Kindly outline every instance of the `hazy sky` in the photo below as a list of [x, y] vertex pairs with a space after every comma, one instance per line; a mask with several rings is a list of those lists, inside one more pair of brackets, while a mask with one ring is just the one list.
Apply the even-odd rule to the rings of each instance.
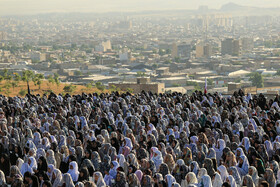
[[280, 0], [0, 0], [0, 15], [27, 14], [33, 14], [51, 12], [106, 12], [117, 11], [121, 12], [128, 11], [156, 10], [177, 9], [197, 9], [199, 5], [207, 5], [211, 8], [220, 8], [224, 4], [229, 2], [233, 2], [242, 5], [254, 6], [259, 7], [280, 7]]

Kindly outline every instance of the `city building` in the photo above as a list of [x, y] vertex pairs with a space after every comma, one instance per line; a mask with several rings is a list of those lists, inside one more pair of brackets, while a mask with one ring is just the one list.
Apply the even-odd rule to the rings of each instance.
[[184, 43], [182, 43], [178, 45], [175, 43], [174, 43], [172, 48], [172, 52], [171, 55], [173, 58], [180, 57], [185, 57], [190, 58], [191, 53], [192, 49], [190, 44]]
[[203, 43], [200, 43], [196, 45], [196, 58], [207, 58], [211, 57], [212, 53], [212, 49], [211, 45], [207, 44], [204, 45]]
[[124, 29], [131, 29], [132, 27], [132, 21], [128, 20], [124, 20], [126, 21], [120, 21], [119, 26], [118, 24], [119, 28]]
[[32, 61], [38, 61], [39, 62], [46, 61], [46, 59], [47, 55], [44, 53], [43, 53], [36, 51], [37, 52], [32, 52], [30, 55], [30, 59], [31, 57]]
[[100, 52], [105, 52], [112, 49], [111, 43], [110, 40], [106, 40], [108, 41], [103, 42], [102, 41], [99, 45], [95, 46], [95, 51]]
[[156, 69], [156, 74], [158, 74], [160, 76], [165, 75], [169, 73], [169, 67], [161, 67]]
[[1, 31], [0, 32], [0, 41], [3, 40], [7, 40], [8, 39], [7, 34], [7, 32]]
[[121, 90], [124, 91], [128, 91], [129, 88], [133, 93], [139, 93], [143, 90], [149, 92], [147, 91], [151, 91], [153, 93], [157, 93], [157, 94], [166, 92], [165, 91], [165, 87], [164, 83], [152, 82], [151, 81], [149, 77], [140, 77], [142, 78], [137, 78], [137, 82], [121, 82], [117, 83], [113, 82], [109, 83], [109, 89], [115, 86], [116, 88]]
[[221, 43], [221, 54], [224, 55], [239, 56], [240, 51], [240, 47], [239, 40], [236, 40], [232, 38], [228, 38], [224, 39]]
[[241, 39], [242, 51], [249, 51], [249, 53], [252, 49], [253, 51], [254, 46], [254, 42], [253, 38], [243, 38]]

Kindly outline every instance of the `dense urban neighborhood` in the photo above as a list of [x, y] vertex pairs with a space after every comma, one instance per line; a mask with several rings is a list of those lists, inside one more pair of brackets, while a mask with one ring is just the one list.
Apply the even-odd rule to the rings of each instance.
[[42, 74], [47, 81], [50, 77], [56, 77], [59, 81], [70, 84], [90, 85], [94, 87], [96, 83], [104, 89], [120, 89], [127, 92], [127, 84], [132, 88], [128, 91], [143, 89], [139, 83], [149, 85], [158, 93], [173, 91], [178, 91], [186, 93], [203, 89], [207, 78], [207, 85], [209, 90], [224, 93], [230, 93], [237, 89], [242, 88], [259, 93], [277, 93], [280, 89], [280, 36], [279, 32], [280, 26], [280, 16], [275, 13], [268, 16], [262, 15], [258, 16], [249, 11], [242, 11], [244, 7], [230, 3], [223, 6], [218, 10], [213, 10], [201, 5], [198, 10], [188, 11], [157, 11], [149, 13], [144, 12], [123, 14], [119, 13], [105, 14], [78, 13], [69, 15], [61, 13], [47, 14], [42, 14], [34, 16], [20, 16], [0, 17], [0, 67], [3, 77], [6, 70], [21, 75], [24, 70], [30, 70], [37, 74]]

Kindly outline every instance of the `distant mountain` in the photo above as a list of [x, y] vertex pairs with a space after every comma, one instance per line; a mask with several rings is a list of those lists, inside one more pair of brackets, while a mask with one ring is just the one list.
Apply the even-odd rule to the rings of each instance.
[[[114, 11], [116, 12], [95, 13], [91, 12], [85, 13], [80, 12], [58, 13], [48, 13], [36, 14], [42, 17], [50, 18], [48, 17], [52, 16], [56, 16], [65, 17], [71, 19], [81, 19], [81, 17], [86, 19], [90, 17], [115, 16], [113, 17], [126, 15], [129, 16], [146, 16], [167, 17], [178, 16], [187, 18], [190, 18], [190, 15], [200, 15], [221, 13], [224, 14], [230, 14], [233, 16], [271, 16], [280, 15], [280, 7], [272, 8], [265, 8], [245, 6], [240, 5], [231, 2], [223, 5], [220, 9], [208, 9], [206, 6], [206, 9], [186, 9], [182, 8], [182, 9], [152, 10], [143, 11], [127, 12], [122, 12]], [[28, 15], [24, 16], [27, 17]]]
[[224, 5], [219, 9], [222, 11], [239, 11], [248, 7], [243, 6], [233, 3], [228, 3]]
[[231, 13], [231, 14], [240, 16], [243, 15], [250, 16], [254, 15], [258, 16], [269, 15], [279, 15], [280, 13], [280, 9], [279, 7], [275, 8], [261, 8], [257, 7], [243, 6], [233, 3], [228, 3], [224, 5], [217, 11], [225, 13]]

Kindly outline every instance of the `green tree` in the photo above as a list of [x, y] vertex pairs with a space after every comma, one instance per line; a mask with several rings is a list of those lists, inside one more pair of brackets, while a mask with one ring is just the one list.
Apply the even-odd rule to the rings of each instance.
[[82, 50], [85, 50], [89, 47], [87, 45], [83, 44], [80, 46], [81, 51]]
[[173, 61], [169, 60], [167, 60], [163, 62], [165, 63], [163, 64], [169, 64]]
[[55, 83], [54, 79], [52, 75], [50, 75], [47, 77], [48, 81], [48, 84], [49, 88], [51, 83], [53, 85]]
[[11, 72], [10, 74], [9, 70], [5, 69], [3, 71], [3, 76], [5, 80], [11, 80], [12, 79]]
[[117, 88], [115, 85], [111, 85], [110, 91], [113, 92], [114, 92], [118, 89]]
[[258, 88], [262, 88], [264, 85], [263, 77], [260, 73], [256, 72], [251, 74], [250, 75], [249, 81], [251, 81], [253, 86], [256, 86]]
[[178, 62], [176, 63], [180, 62], [180, 57], [175, 57], [174, 61], [175, 59], [175, 62]]
[[1, 83], [4, 79], [4, 77], [0, 75], [0, 81]]
[[137, 77], [145, 77], [145, 72], [139, 72], [141, 71], [137, 72]]
[[197, 90], [198, 91], [202, 91], [202, 88], [198, 85], [200, 84], [196, 84], [194, 87], [194, 91]]
[[190, 81], [186, 81], [186, 86], [198, 86], [198, 83], [196, 82]]
[[32, 46], [28, 44], [23, 44], [23, 49], [24, 51], [28, 51], [33, 48], [32, 47]]
[[96, 82], [95, 85], [96, 88], [101, 91], [104, 91], [105, 87], [101, 82]]
[[180, 87], [181, 85], [177, 83], [175, 83], [171, 85], [173, 86], [171, 87]]
[[64, 91], [64, 92], [72, 94], [76, 89], [76, 86], [72, 84], [68, 85], [65, 85], [63, 89]]
[[54, 78], [55, 83], [57, 86], [58, 89], [60, 85], [60, 80], [58, 78]]
[[13, 86], [13, 92], [15, 88], [16, 87], [18, 86], [18, 82], [16, 81], [12, 81], [11, 84], [12, 88]]
[[265, 47], [268, 48], [272, 48], [273, 46], [273, 42], [271, 41], [265, 41], [264, 44]]
[[35, 77], [34, 75], [32, 80], [34, 83], [34, 85], [38, 85], [40, 90], [41, 88], [42, 80], [44, 79], [44, 75], [42, 74], [35, 74]]
[[127, 88], [126, 91], [130, 93], [133, 93], [134, 90], [131, 88]]
[[159, 49], [159, 55], [161, 55], [161, 56], [166, 54], [165, 50], [161, 49]]
[[86, 86], [87, 89], [91, 89], [92, 88], [92, 84], [91, 83], [87, 83]]
[[56, 72], [54, 75], [54, 81], [57, 86], [57, 88], [58, 88], [60, 84], [59, 76]]
[[22, 78], [18, 73], [14, 73], [14, 75], [13, 80], [17, 82], [21, 81], [22, 79]]
[[207, 79], [207, 85], [211, 86], [215, 83], [214, 82], [212, 79]]
[[278, 69], [275, 75], [280, 76], [280, 69]]
[[32, 64], [38, 64], [40, 61], [36, 59], [33, 59], [32, 62]]
[[166, 49], [166, 54], [171, 54], [171, 49]]
[[155, 69], [159, 66], [155, 63], [153, 65], [152, 63], [152, 68]]
[[71, 45], [71, 49], [73, 50], [77, 49], [77, 44], [73, 43]]
[[242, 79], [240, 78], [238, 78], [233, 81], [236, 83], [240, 83]]
[[22, 80], [26, 82], [27, 84], [28, 93], [30, 93], [29, 82], [33, 79], [34, 75], [34, 72], [30, 70], [24, 70], [22, 74]]
[[59, 74], [58, 73], [54, 73], [54, 78], [59, 78]]
[[76, 71], [75, 70], [74, 75], [79, 76], [83, 75], [82, 74], [82, 72], [80, 71]]
[[24, 96], [27, 94], [27, 91], [23, 89], [22, 88], [19, 92], [19, 95], [23, 97]]
[[59, 46], [55, 44], [52, 46], [53, 50], [58, 50], [59, 48]]
[[3, 87], [5, 88], [5, 93], [8, 97], [9, 95], [11, 92], [10, 93], [10, 88], [13, 86], [11, 84], [8, 80], [4, 85]]

